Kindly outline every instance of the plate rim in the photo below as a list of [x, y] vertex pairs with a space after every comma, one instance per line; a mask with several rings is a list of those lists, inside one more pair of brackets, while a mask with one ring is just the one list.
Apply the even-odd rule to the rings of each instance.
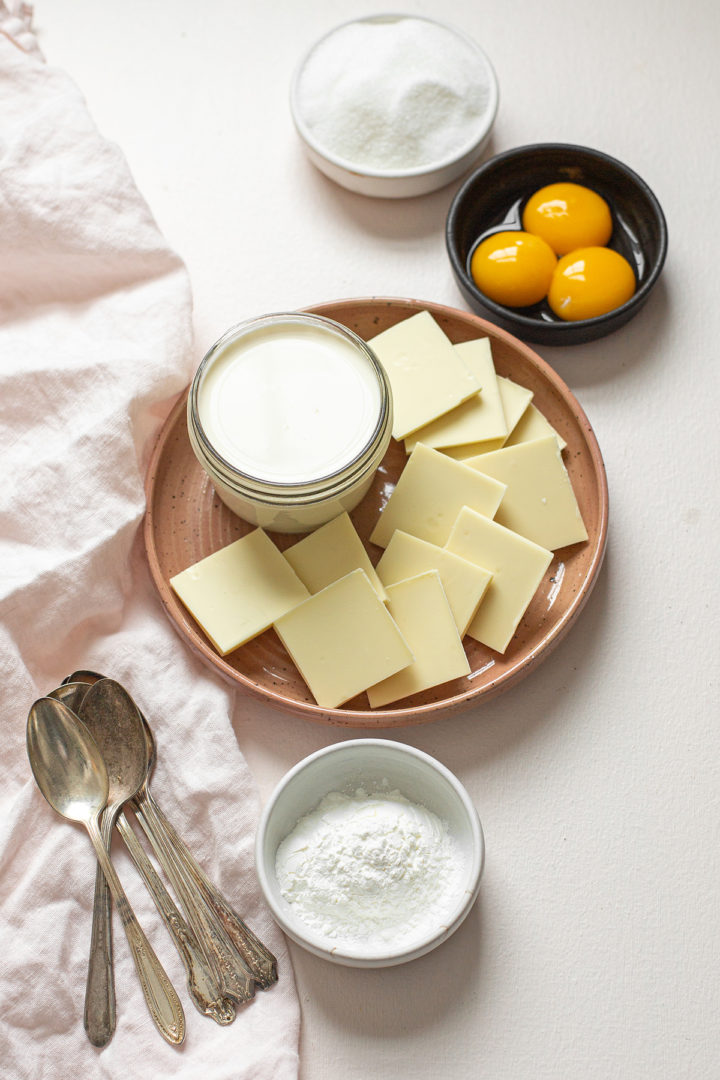
[[481, 331], [504, 340], [507, 345], [526, 354], [563, 400], [571, 405], [575, 418], [582, 429], [590, 452], [599, 489], [600, 518], [594, 554], [580, 589], [562, 616], [533, 648], [513, 666], [479, 688], [470, 686], [468, 690], [449, 699], [412, 706], [377, 709], [326, 709], [314, 703], [287, 699], [274, 690], [260, 686], [235, 668], [230, 667], [190, 621], [188, 614], [177, 600], [177, 610], [169, 602], [169, 586], [162, 573], [154, 541], [154, 482], [169, 433], [178, 421], [179, 413], [185, 411], [189, 386], [181, 392], [157, 433], [148, 461], [144, 484], [146, 505], [143, 523], [144, 548], [152, 579], [166, 614], [179, 636], [227, 681], [246, 690], [253, 696], [282, 710], [315, 722], [343, 727], [388, 728], [416, 725], [442, 719], [488, 701], [530, 674], [564, 637], [583, 609], [596, 584], [607, 548], [609, 500], [606, 470], [598, 442], [587, 416], [571, 390], [554, 369], [527, 344], [502, 328], [478, 315], [444, 304], [403, 297], [371, 296], [348, 298], [311, 305], [298, 311], [328, 316], [328, 312], [360, 305], [376, 304], [385, 306], [402, 305], [430, 311], [435, 316], [469, 321]]

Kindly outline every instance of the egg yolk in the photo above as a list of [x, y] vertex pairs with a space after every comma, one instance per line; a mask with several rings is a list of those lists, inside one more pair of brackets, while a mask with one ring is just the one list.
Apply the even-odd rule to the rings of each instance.
[[612, 219], [608, 204], [600, 195], [584, 186], [568, 182], [548, 185], [534, 193], [525, 206], [522, 216], [523, 229], [544, 239], [557, 255], [564, 255], [578, 248], [606, 245], [612, 233]]
[[475, 284], [491, 300], [508, 307], [524, 307], [540, 302], [547, 293], [557, 261], [555, 254], [542, 238], [520, 231], [504, 231], [489, 236], [477, 246], [471, 258], [470, 271]]
[[571, 252], [558, 261], [549, 289], [548, 302], [553, 312], [560, 318], [568, 322], [597, 317], [621, 306], [634, 294], [636, 286], [635, 275], [628, 261], [613, 249], [602, 247], [587, 247]]

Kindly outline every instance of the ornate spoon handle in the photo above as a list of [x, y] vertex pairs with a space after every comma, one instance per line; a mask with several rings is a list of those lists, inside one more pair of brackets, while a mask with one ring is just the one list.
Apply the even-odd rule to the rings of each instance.
[[168, 1043], [177, 1045], [183, 1042], [185, 1035], [185, 1018], [179, 998], [138, 922], [125, 894], [110, 858], [104, 847], [99, 827], [94, 821], [86, 824], [99, 862], [106, 878], [124, 928], [147, 1005], [153, 1020], [161, 1034]]
[[[114, 1034], [116, 1023], [116, 1007], [113, 972], [112, 925], [111, 912], [111, 896], [103, 870], [98, 862], [96, 872], [90, 952], [89, 956], [84, 1011], [84, 1025], [89, 1041], [96, 1047], [106, 1047]], [[105, 849], [109, 852], [112, 824], [106, 811], [101, 817], [101, 836]]]
[[211, 967], [217, 972], [224, 995], [241, 1004], [254, 997], [255, 984], [252, 976], [211, 910], [206, 905], [194, 882], [185, 874], [183, 866], [178, 860], [147, 800], [142, 797], [144, 789], [140, 790], [133, 803], [137, 817], [147, 836], [184, 909], [188, 921]]
[[183, 918], [134, 833], [125, 815], [120, 813], [117, 823], [117, 828], [135, 864], [149, 891], [178, 951], [186, 971], [188, 990], [198, 1010], [222, 1025], [230, 1024], [235, 1018], [236, 1012], [232, 1001], [223, 997], [216, 977], [201, 951], [194, 933]]
[[219, 891], [209, 880], [189, 849], [156, 802], [150, 791], [146, 789], [145, 796], [187, 874], [192, 878], [205, 901], [220, 921], [227, 935], [244, 960], [258, 985], [264, 990], [277, 980], [277, 964], [274, 956], [230, 906]]

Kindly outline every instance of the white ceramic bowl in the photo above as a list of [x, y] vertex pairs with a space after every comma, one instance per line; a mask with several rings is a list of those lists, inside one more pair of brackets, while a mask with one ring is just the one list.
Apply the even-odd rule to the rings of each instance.
[[[293, 121], [310, 159], [317, 168], [338, 184], [357, 193], [375, 197], [400, 198], [425, 194], [446, 185], [460, 176], [477, 160], [488, 141], [497, 111], [499, 98], [497, 78], [488, 57], [474, 41], [456, 29], [436, 20], [414, 15], [378, 14], [340, 24], [315, 42], [302, 58], [293, 76], [290, 94], [290, 105]], [[478, 73], [487, 88], [487, 98], [482, 112], [470, 136], [440, 159], [426, 162], [411, 168], [376, 168], [338, 155], [317, 137], [304, 115], [301, 88], [308, 64], [316, 50], [331, 43], [332, 37], [351, 25], [378, 24], [399, 19], [409, 19], [438, 26], [471, 49], [476, 60]], [[357, 65], [363, 65], [361, 55]]]
[[[463, 921], [477, 898], [484, 861], [484, 840], [478, 814], [465, 788], [445, 766], [425, 753], [401, 743], [379, 739], [361, 739], [334, 744], [307, 757], [288, 772], [275, 789], [263, 811], [256, 836], [255, 855], [258, 878], [266, 900], [278, 924], [291, 939], [315, 955], [346, 966], [376, 968], [397, 965], [424, 955], [449, 937]], [[463, 870], [451, 896], [445, 897], [450, 914], [441, 924], [425, 927], [420, 935], [407, 941], [401, 946], [370, 947], [324, 936], [306, 925], [283, 895], [276, 875], [276, 856], [279, 845], [291, 833], [298, 821], [310, 812], [330, 792], [339, 791], [351, 794], [360, 786], [369, 791], [398, 789], [406, 799], [434, 813], [443, 821], [461, 854]], [[438, 890], [448, 886], [446, 882], [438, 881]]]

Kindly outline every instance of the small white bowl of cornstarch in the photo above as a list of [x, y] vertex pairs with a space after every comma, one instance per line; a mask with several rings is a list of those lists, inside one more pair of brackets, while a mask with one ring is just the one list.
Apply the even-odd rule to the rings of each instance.
[[332, 745], [305, 758], [284, 776], [265, 806], [257, 832], [255, 854], [258, 877], [264, 896], [278, 924], [292, 940], [317, 956], [351, 967], [378, 968], [404, 963], [430, 952], [454, 933], [467, 916], [477, 898], [484, 861], [484, 838], [478, 814], [465, 788], [449, 769], [432, 757], [405, 744], [382, 739], [358, 739]]
[[290, 95], [291, 115], [311, 161], [326, 175], [345, 188], [368, 196], [396, 198], [420, 195], [440, 188], [463, 174], [478, 159], [489, 138], [498, 107], [498, 83], [490, 60], [475, 42], [460, 31], [436, 20], [414, 15], [379, 14], [343, 23], [319, 39], [304, 55], [293, 76]]

